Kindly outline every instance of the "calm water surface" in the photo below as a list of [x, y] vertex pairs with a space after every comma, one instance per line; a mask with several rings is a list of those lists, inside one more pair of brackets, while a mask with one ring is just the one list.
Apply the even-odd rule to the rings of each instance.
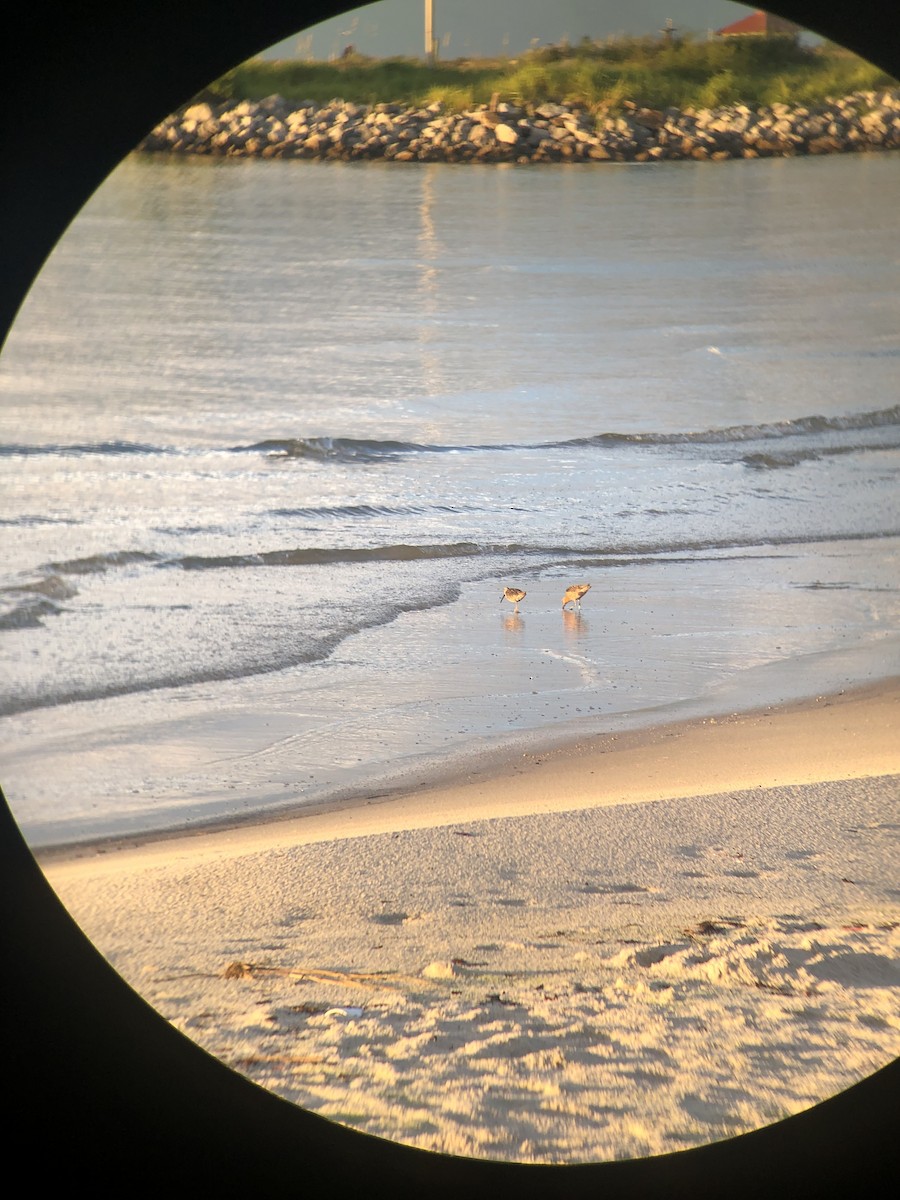
[[[130, 158], [114, 173], [72, 225], [30, 293], [0, 361], [0, 651], [0, 778], [25, 833], [35, 845], [225, 818], [423, 779], [494, 747], [743, 708], [869, 681], [897, 673], [900, 425], [900, 154], [744, 162], [529, 168]], [[592, 583], [580, 613], [560, 611], [566, 585]], [[498, 598], [506, 583], [528, 590], [518, 616]]]

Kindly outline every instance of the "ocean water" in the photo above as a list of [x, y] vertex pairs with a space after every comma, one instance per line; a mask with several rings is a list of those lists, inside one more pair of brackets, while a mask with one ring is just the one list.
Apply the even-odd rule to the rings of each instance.
[[[897, 673], [900, 560], [900, 154], [784, 160], [551, 167], [360, 164], [131, 157], [116, 170], [72, 224], [30, 292], [0, 359], [0, 781], [24, 832], [35, 847], [238, 818], [421, 782], [518, 747], [692, 715], [728, 712], [854, 686]], [[580, 610], [561, 610], [566, 586], [591, 583]], [[507, 584], [527, 590], [518, 613], [499, 597]]]

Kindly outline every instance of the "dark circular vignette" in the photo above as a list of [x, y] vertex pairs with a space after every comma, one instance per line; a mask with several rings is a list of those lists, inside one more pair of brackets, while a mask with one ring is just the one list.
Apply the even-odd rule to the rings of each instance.
[[[5, 1119], [9, 1147], [49, 1187], [88, 1182], [127, 1189], [131, 1181], [164, 1185], [171, 1194], [271, 1194], [338, 1197], [371, 1190], [405, 1196], [513, 1196], [516, 1200], [597, 1197], [673, 1200], [770, 1195], [815, 1200], [835, 1193], [875, 1198], [892, 1195], [900, 1163], [897, 1114], [900, 1097], [900, 1064], [895, 1063], [819, 1106], [773, 1126], [728, 1141], [653, 1159], [566, 1166], [535, 1166], [446, 1157], [360, 1134], [290, 1104], [250, 1083], [177, 1032], [121, 979], [78, 928], [43, 877], [4, 801], [0, 806], [3, 955], [2, 1003], [4, 1076], [11, 1115]], [[268, 0], [256, 5], [225, 0], [161, 1], [134, 6], [32, 4], [18, 8], [19, 31], [3, 41], [1, 81], [7, 105], [0, 198], [0, 329], [4, 338], [31, 283], [66, 227], [101, 181], [156, 122], [237, 62], [306, 27], [355, 6], [340, 0]], [[900, 12], [894, 0], [831, 7], [809, 0], [778, 0], [769, 7], [900, 75]]]

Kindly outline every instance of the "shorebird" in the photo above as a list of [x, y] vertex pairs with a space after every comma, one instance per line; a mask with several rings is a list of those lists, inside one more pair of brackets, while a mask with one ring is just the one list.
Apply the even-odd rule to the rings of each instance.
[[568, 587], [563, 595], [562, 607], [565, 611], [567, 604], [572, 603], [579, 609], [581, 606], [581, 599], [591, 588], [591, 584], [576, 584]]
[[505, 587], [501, 599], [501, 605], [504, 599], [514, 604], [514, 612], [518, 612], [518, 603], [525, 598], [526, 592], [522, 589], [510, 587]]

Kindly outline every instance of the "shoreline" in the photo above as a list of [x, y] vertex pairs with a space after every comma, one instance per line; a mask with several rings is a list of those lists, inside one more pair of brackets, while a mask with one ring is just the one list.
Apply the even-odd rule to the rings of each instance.
[[900, 893], [897, 888], [897, 801], [900, 794], [899, 679], [834, 696], [570, 745], [488, 774], [350, 810], [38, 862], [71, 916], [123, 979], [170, 1024], [233, 1070], [291, 1103], [369, 1134], [440, 1153], [524, 1163], [565, 1163], [640, 1158], [701, 1146], [769, 1125], [833, 1097], [900, 1056]]
[[[900, 675], [833, 693], [714, 716], [695, 716], [626, 730], [579, 737], [562, 733], [530, 750], [504, 746], [432, 774], [419, 785], [399, 782], [374, 792], [357, 791], [350, 797], [288, 808], [133, 835], [116, 835], [32, 849], [36, 861], [51, 868], [88, 861], [109, 866], [120, 860], [168, 858], [171, 853], [208, 857], [460, 823], [706, 795], [750, 788], [900, 774], [900, 737], [891, 737], [891, 709], [900, 714]], [[811, 743], [818, 742], [824, 726], [829, 729], [828, 752], [810, 754]], [[515, 794], [509, 797], [502, 781], [516, 778]], [[499, 808], [495, 794], [499, 787], [505, 795]], [[807, 722], [811, 713], [817, 713], [815, 730]], [[760, 747], [768, 749], [769, 759], [759, 759]]]

